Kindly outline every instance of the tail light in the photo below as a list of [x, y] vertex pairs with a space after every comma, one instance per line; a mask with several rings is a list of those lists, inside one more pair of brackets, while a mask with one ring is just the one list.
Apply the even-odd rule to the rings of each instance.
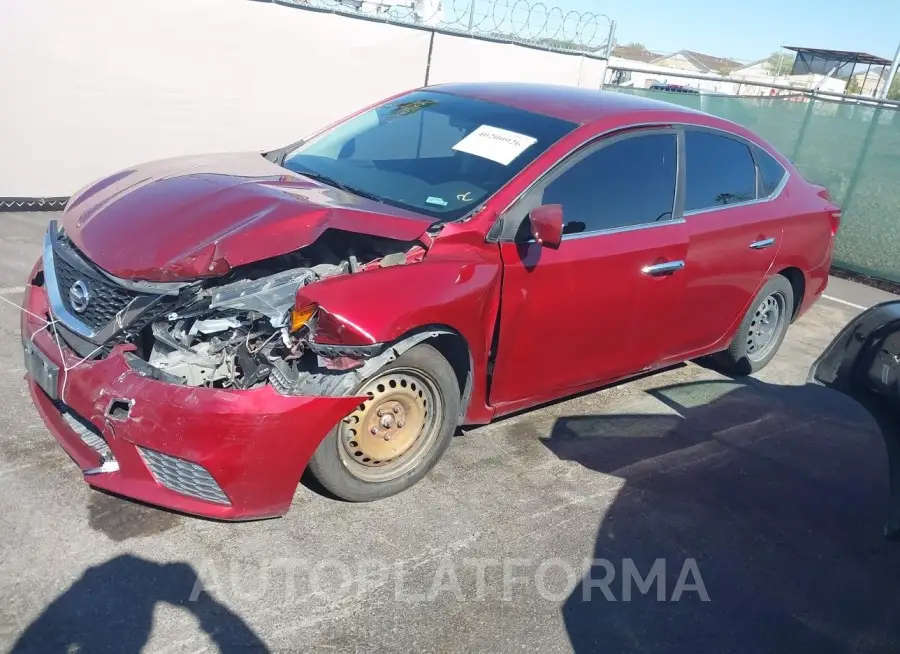
[[831, 196], [826, 187], [818, 184], [813, 184], [817, 195], [828, 203], [825, 209], [825, 211], [829, 218], [831, 229], [831, 237], [835, 236], [840, 226], [842, 215], [840, 207], [833, 203]]
[[835, 236], [840, 226], [842, 215], [841, 209], [833, 205], [826, 210], [831, 222], [831, 234], [833, 238]]

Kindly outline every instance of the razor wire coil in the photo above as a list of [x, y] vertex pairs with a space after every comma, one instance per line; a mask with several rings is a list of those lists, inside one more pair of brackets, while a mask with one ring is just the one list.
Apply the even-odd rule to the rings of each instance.
[[590, 53], [605, 52], [610, 36], [613, 21], [604, 14], [571, 10], [533, 0], [274, 0], [282, 4], [380, 20], [395, 24], [430, 28], [456, 34], [540, 47], [550, 50]]

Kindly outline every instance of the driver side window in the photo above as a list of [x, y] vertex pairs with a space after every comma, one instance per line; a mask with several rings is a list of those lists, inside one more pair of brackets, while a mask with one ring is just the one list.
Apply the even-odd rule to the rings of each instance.
[[677, 142], [675, 133], [655, 133], [626, 135], [601, 146], [572, 165], [547, 185], [543, 192], [540, 204], [562, 204], [565, 223], [564, 233], [585, 233], [657, 222], [671, 219], [674, 207], [677, 172]]

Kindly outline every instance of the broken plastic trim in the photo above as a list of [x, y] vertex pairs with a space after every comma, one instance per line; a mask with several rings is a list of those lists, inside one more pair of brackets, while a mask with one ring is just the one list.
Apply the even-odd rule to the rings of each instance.
[[184, 363], [188, 364], [205, 366], [214, 368], [218, 365], [218, 361], [214, 358], [202, 355], [182, 345], [172, 338], [162, 327], [159, 323], [154, 323], [151, 328], [152, 333], [155, 338], [166, 346], [181, 353], [184, 358]]
[[210, 309], [230, 309], [238, 311], [256, 312], [269, 318], [272, 327], [277, 328], [284, 326], [287, 312], [294, 304], [295, 297], [298, 289], [316, 280], [316, 273], [310, 268], [298, 268], [274, 274], [257, 280], [244, 280], [217, 287], [211, 295]]
[[285, 361], [274, 360], [270, 380], [274, 389], [284, 395], [341, 397], [345, 396], [387, 364], [395, 360], [405, 352], [420, 343], [443, 334], [453, 334], [446, 330], [432, 330], [412, 335], [392, 345], [376, 344], [385, 350], [367, 361], [361, 366], [352, 370], [343, 372], [317, 373], [298, 372], [289, 366]]
[[348, 357], [359, 359], [369, 359], [381, 353], [387, 345], [381, 343], [358, 346], [320, 344], [313, 341], [307, 341], [308, 348], [314, 353], [323, 357], [330, 358]]
[[110, 420], [121, 421], [125, 421], [129, 418], [130, 412], [135, 403], [135, 399], [130, 399], [114, 398], [108, 404], [104, 416]]
[[100, 466], [84, 470], [82, 475], [89, 476], [118, 472], [120, 468], [118, 462], [114, 459], [110, 460], [104, 460]]
[[179, 385], [185, 385], [185, 381], [181, 378], [166, 372], [150, 364], [131, 352], [127, 352], [122, 355], [126, 363], [132, 370], [141, 376], [163, 382]]

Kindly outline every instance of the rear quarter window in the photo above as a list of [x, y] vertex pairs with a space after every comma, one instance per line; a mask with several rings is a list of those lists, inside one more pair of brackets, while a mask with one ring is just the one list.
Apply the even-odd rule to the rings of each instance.
[[761, 196], [767, 197], [773, 194], [781, 183], [787, 173], [785, 169], [776, 159], [760, 148], [755, 148], [755, 154], [761, 182]]

